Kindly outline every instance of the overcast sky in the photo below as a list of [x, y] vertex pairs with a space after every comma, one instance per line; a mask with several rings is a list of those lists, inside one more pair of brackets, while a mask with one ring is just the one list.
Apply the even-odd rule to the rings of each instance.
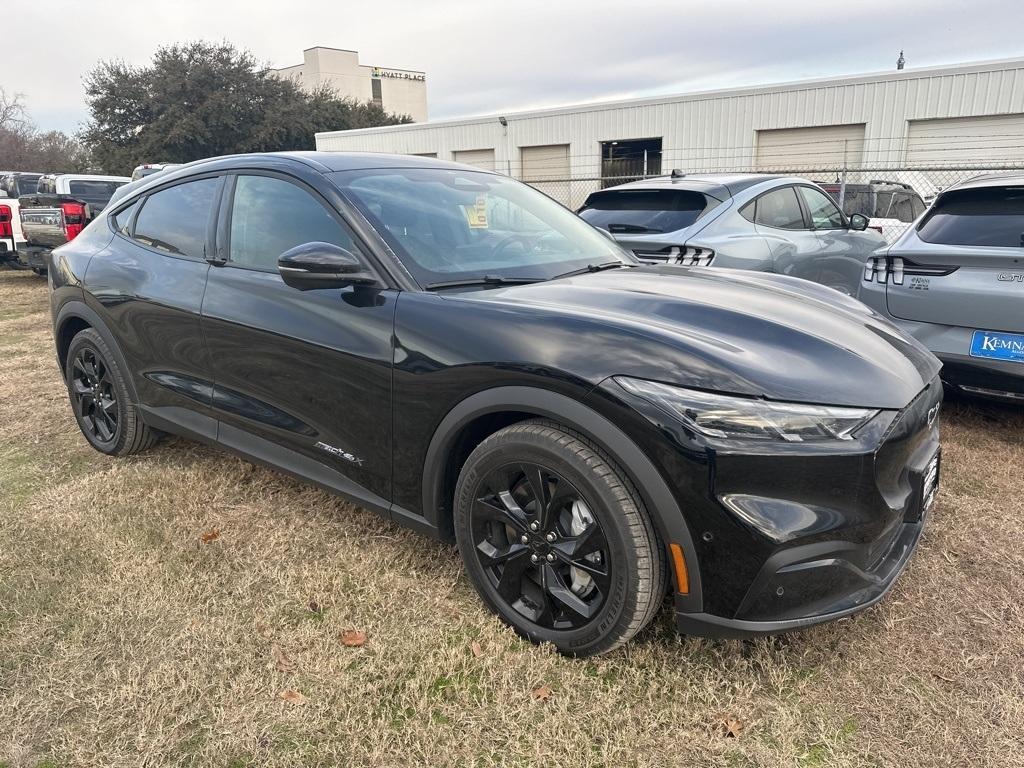
[[43, 2], [5, 1], [0, 87], [23, 94], [38, 126], [74, 132], [87, 117], [82, 78], [100, 59], [120, 59], [143, 65], [159, 45], [195, 39], [229, 40], [276, 68], [301, 62], [303, 49], [318, 45], [359, 50], [362, 64], [426, 71], [429, 109], [432, 120], [602, 99], [652, 95], [894, 69], [899, 50], [905, 48], [908, 68], [1024, 55], [1022, 0], [939, 1], [935, 0], [858, 0], [848, 3], [796, 0], [629, 0], [614, 3], [570, 0], [453, 1], [239, 0], [48, 0]]

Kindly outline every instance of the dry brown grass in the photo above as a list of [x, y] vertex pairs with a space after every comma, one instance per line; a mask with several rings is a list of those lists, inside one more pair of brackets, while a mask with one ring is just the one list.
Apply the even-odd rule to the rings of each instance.
[[[938, 505], [915, 560], [883, 604], [861, 616], [787, 637], [747, 643], [705, 641], [674, 636], [668, 612], [626, 649], [597, 661], [573, 661], [520, 642], [479, 604], [452, 548], [428, 541], [322, 492], [207, 448], [172, 439], [132, 460], [111, 460], [89, 450], [73, 423], [52, 354], [45, 283], [27, 273], [0, 272], [0, 733], [0, 765], [461, 765], [1008, 766], [1024, 763], [1024, 500], [1024, 412], [990, 405], [948, 404], [944, 417], [945, 475]], [[349, 627], [368, 632], [363, 648], [343, 647], [339, 634]], [[743, 723], [738, 737], [727, 736], [719, 721], [727, 716]], [[548, 701], [535, 701], [530, 692], [545, 684], [554, 692]], [[279, 695], [298, 690], [306, 700], [293, 705]], [[220, 536], [204, 544], [200, 537], [216, 527]]]

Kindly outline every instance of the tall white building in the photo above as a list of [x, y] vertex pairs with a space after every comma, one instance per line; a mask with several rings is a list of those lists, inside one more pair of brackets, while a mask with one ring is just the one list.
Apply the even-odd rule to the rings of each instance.
[[362, 65], [356, 51], [323, 47], [313, 47], [304, 51], [302, 64], [271, 70], [280, 76], [292, 79], [305, 90], [313, 90], [324, 85], [330, 85], [341, 95], [361, 101], [372, 101], [390, 113], [409, 116], [417, 123], [426, 121], [428, 116], [425, 72], [418, 71]]

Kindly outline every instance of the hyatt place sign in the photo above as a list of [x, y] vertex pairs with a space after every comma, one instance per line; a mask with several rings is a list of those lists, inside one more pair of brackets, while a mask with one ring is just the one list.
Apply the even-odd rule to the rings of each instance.
[[385, 69], [378, 67], [374, 67], [371, 75], [375, 78], [389, 78], [410, 80], [419, 81], [425, 81], [425, 74], [421, 73]]

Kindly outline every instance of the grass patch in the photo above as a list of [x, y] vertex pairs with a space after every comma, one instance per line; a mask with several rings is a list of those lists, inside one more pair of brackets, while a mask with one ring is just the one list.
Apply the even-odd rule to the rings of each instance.
[[[0, 338], [16, 367], [0, 384], [0, 768], [139, 764], [200, 766], [387, 765], [495, 765], [917, 766], [1017, 764], [1024, 716], [1024, 621], [1024, 504], [1018, 490], [1024, 466], [1024, 410], [967, 402], [948, 402], [943, 412], [944, 482], [920, 550], [887, 599], [864, 615], [774, 640], [717, 642], [677, 637], [666, 612], [630, 646], [603, 659], [575, 661], [523, 642], [484, 609], [468, 584], [455, 553], [313, 488], [204, 447], [173, 439], [130, 461], [112, 461], [89, 450], [76, 428], [53, 359], [46, 312], [46, 283], [24, 273], [0, 272]], [[363, 648], [344, 647], [339, 637], [348, 628], [367, 633]], [[741, 724], [736, 736], [723, 731], [723, 720]], [[545, 701], [532, 696], [543, 685], [553, 692]]]

